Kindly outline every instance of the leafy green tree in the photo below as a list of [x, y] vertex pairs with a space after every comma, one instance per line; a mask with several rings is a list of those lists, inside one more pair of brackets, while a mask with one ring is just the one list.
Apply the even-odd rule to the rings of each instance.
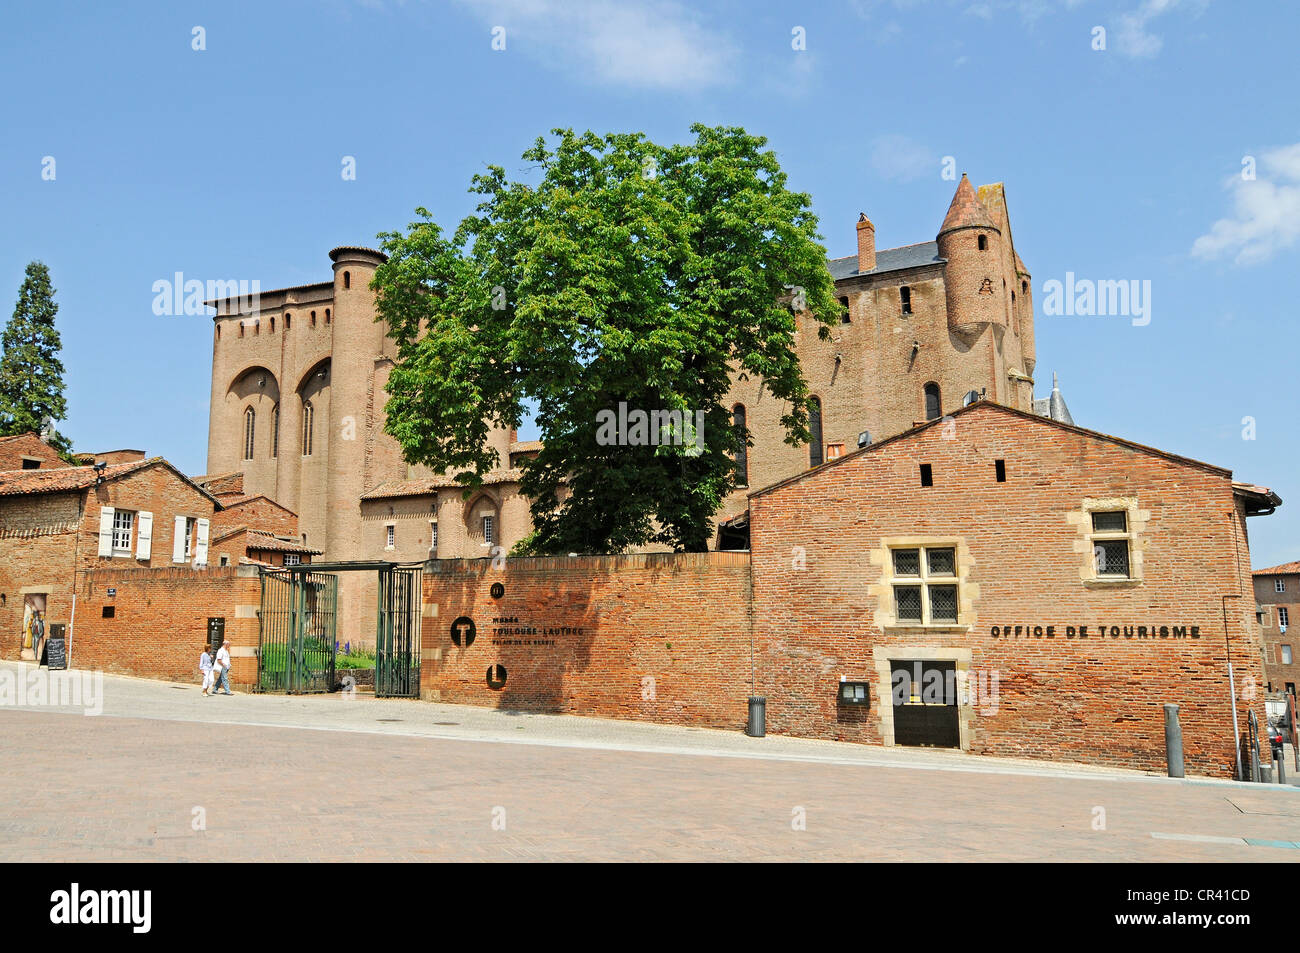
[[[518, 427], [532, 405], [544, 449], [523, 467], [521, 488], [530, 501], [535, 530], [517, 551], [536, 553], [613, 552], [655, 541], [686, 552], [707, 549], [714, 515], [735, 483], [733, 456], [740, 444], [724, 401], [733, 371], [757, 378], [782, 407], [787, 443], [808, 442], [807, 390], [792, 343], [797, 312], [824, 337], [839, 311], [808, 195], [787, 190], [785, 174], [764, 140], [738, 128], [693, 126], [694, 142], [663, 148], [639, 134], [595, 135], [557, 129], [553, 146], [541, 137], [522, 155], [539, 173], [532, 184], [509, 180], [499, 165], [475, 176], [470, 190], [483, 200], [449, 238], [422, 207], [406, 231], [380, 234], [389, 259], [374, 276], [379, 312], [400, 352], [388, 382], [388, 427], [408, 461], [454, 472], [469, 487], [502, 463], [485, 442], [492, 427]], [[681, 422], [651, 424], [659, 445], [610, 440], [610, 420], [622, 403], [628, 412], [681, 413]]]
[[49, 444], [66, 457], [71, 453], [71, 441], [53, 429], [53, 422], [64, 419], [66, 412], [63, 378], [64, 368], [59, 358], [62, 343], [54, 321], [59, 307], [55, 302], [48, 267], [38, 260], [28, 264], [15, 309], [0, 339], [0, 436], [40, 430], [48, 424], [51, 428], [48, 438]]

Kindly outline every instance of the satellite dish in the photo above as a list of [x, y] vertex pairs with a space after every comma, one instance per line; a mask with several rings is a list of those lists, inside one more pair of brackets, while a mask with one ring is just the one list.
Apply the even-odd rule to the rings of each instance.
[[971, 390], [963, 397], [962, 406], [967, 406], [981, 399], [979, 391]]
[[863, 431], [858, 436], [857, 446], [861, 448], [868, 446], [873, 442], [869, 431]]

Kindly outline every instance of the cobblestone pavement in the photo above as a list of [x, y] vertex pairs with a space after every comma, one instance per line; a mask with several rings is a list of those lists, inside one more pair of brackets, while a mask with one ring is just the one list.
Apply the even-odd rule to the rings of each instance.
[[11, 769], [0, 775], [0, 860], [1183, 860], [1300, 861], [1300, 791], [1287, 787], [1167, 779], [1109, 770], [786, 739], [559, 716], [524, 715], [398, 700], [255, 696], [203, 698], [194, 687], [104, 676], [102, 717], [88, 717], [70, 709], [0, 707], [0, 750]]

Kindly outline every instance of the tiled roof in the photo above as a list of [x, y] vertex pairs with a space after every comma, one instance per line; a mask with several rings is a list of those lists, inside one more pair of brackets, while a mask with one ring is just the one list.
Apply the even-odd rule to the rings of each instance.
[[[0, 495], [20, 495], [67, 492], [80, 490], [95, 485], [97, 473], [93, 466], [81, 466], [50, 469], [0, 471]], [[163, 460], [157, 457], [150, 460], [136, 461], [106, 466], [104, 472], [104, 479], [114, 479]]]
[[984, 227], [996, 230], [997, 226], [985, 207], [980, 202], [967, 176], [963, 174], [945, 219], [939, 231], [940, 235], [949, 230], [967, 227]]
[[835, 259], [828, 259], [827, 264], [833, 279], [839, 280], [861, 274], [866, 275], [878, 274], [944, 262], [938, 254], [938, 248], [936, 240], [917, 244], [888, 249], [878, 250], [876, 256], [876, 267], [869, 272], [858, 272], [857, 267], [858, 260], [856, 255]]
[[[362, 494], [361, 500], [371, 500], [412, 496], [427, 495], [443, 488], [462, 487], [466, 486], [447, 475], [437, 477], [399, 481], [387, 481]], [[484, 484], [517, 483], [522, 477], [521, 471], [514, 469], [504, 469], [487, 472], [482, 479]]]
[[213, 545], [242, 533], [248, 534], [244, 545], [250, 549], [319, 555], [324, 551], [311, 548], [294, 539], [243, 526], [239, 526], [227, 530], [212, 540]]
[[512, 453], [533, 452], [542, 450], [543, 445], [542, 441], [537, 440], [531, 441], [518, 441], [510, 443], [509, 452]]
[[1300, 574], [1300, 561], [1295, 561], [1264, 569], [1253, 570], [1253, 575], [1259, 576], [1266, 575]]

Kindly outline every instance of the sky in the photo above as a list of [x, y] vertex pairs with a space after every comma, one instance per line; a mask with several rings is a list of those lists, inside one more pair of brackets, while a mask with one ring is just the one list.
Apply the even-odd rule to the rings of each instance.
[[[376, 233], [403, 227], [423, 205], [448, 229], [471, 210], [470, 177], [491, 162], [524, 177], [522, 151], [553, 127], [642, 132], [661, 144], [688, 140], [690, 124], [737, 125], [768, 138], [795, 188], [811, 195], [830, 256], [853, 255], [858, 211], [871, 216], [880, 248], [933, 240], [963, 170], [975, 184], [1004, 181], [1015, 243], [1035, 282], [1038, 396], [1047, 395], [1055, 372], [1077, 424], [1233, 469], [1235, 478], [1272, 487], [1288, 504], [1250, 524], [1253, 565], [1263, 567], [1300, 558], [1300, 443], [1296, 420], [1296, 276], [1300, 234], [1300, 108], [1296, 100], [1300, 3], [1215, 0], [827, 0], [812, 3], [640, 0], [356, 0], [75, 4], [54, 1], [10, 6], [0, 38], [0, 79], [10, 92], [0, 117], [0, 319], [7, 319], [29, 260], [44, 260], [56, 285], [69, 411], [60, 428], [80, 451], [130, 447], [165, 456], [189, 474], [205, 471], [212, 325], [207, 316], [154, 314], [157, 280], [258, 280], [265, 289], [329, 280], [332, 246], [377, 244]], [[1143, 309], [1108, 315], [1051, 307], [1050, 282], [1068, 283], [1136, 281]]]

